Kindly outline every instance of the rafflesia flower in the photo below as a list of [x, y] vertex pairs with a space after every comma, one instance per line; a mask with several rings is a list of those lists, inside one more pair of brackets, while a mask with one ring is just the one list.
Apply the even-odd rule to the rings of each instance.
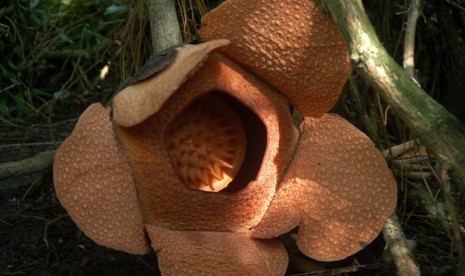
[[[175, 56], [171, 64], [162, 69], [144, 71], [136, 82], [119, 92], [107, 108], [94, 103], [81, 116], [72, 134], [58, 150], [54, 167], [56, 191], [59, 199], [79, 228], [97, 243], [134, 254], [146, 254], [152, 248], [156, 251], [161, 272], [166, 275], [283, 275], [289, 262], [286, 250], [275, 238], [298, 226], [297, 246], [308, 256], [321, 261], [339, 260], [359, 251], [378, 235], [385, 219], [393, 212], [396, 200], [396, 185], [381, 155], [365, 135], [337, 115], [326, 114], [338, 99], [340, 91], [350, 72], [348, 53], [337, 30], [329, 17], [307, 0], [271, 1], [229, 0], [205, 16], [200, 34], [204, 44], [180, 46], [169, 53]], [[291, 107], [295, 107], [304, 116], [303, 121], [292, 117]]]

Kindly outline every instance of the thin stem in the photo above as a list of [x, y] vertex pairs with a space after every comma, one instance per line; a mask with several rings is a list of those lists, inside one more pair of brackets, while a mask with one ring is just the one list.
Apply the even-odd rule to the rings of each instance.
[[421, 0], [411, 0], [409, 7], [404, 40], [403, 66], [404, 70], [409, 76], [414, 77], [414, 67], [415, 63], [414, 59], [415, 49], [415, 42], [416, 24], [420, 13], [419, 11], [421, 4]]
[[182, 43], [181, 33], [178, 20], [177, 21], [175, 1], [173, 0], [150, 0], [149, 12], [151, 32], [152, 41], [152, 45], [155, 53], [165, 49]]

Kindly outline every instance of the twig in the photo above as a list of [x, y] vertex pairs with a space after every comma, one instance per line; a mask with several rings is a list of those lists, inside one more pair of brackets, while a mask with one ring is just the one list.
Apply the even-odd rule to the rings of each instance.
[[419, 9], [421, 4], [421, 0], [411, 0], [408, 11], [408, 16], [405, 33], [404, 40], [403, 68], [406, 73], [413, 78], [414, 76], [414, 69], [415, 39], [416, 25], [419, 14]]
[[2, 223], [6, 225], [11, 226], [12, 224], [7, 222], [4, 220], [0, 218], [0, 223]]
[[462, 11], [465, 11], [465, 8], [456, 2], [454, 1], [447, 0], [448, 3], [454, 7], [455, 7]]
[[[412, 251], [414, 247], [408, 245], [415, 243], [411, 240], [407, 240], [403, 232], [397, 216], [395, 214], [387, 220], [383, 229], [383, 236], [386, 240], [387, 246], [391, 254], [394, 258], [398, 275], [421, 275], [420, 270], [413, 256]], [[407, 23], [404, 40], [404, 44], [403, 67], [405, 72], [414, 80], [414, 61], [415, 39], [416, 25], [419, 14], [419, 9], [421, 4], [421, 0], [411, 0], [409, 7]]]
[[15, 176], [28, 173], [39, 172], [52, 165], [56, 150], [51, 150], [49, 151], [45, 151], [40, 153], [33, 157], [26, 159], [18, 161], [11, 162], [0, 164], [0, 180], [11, 176]]
[[35, 190], [37, 186], [42, 184], [44, 179], [43, 175], [40, 175], [40, 176], [33, 181], [33, 182], [28, 188], [21, 198], [21, 201], [24, 201], [27, 196], [33, 191]]
[[413, 140], [410, 140], [404, 143], [394, 146], [390, 147], [390, 148], [383, 151], [382, 153], [385, 159], [386, 158], [392, 158], [392, 159], [396, 158], [405, 152], [409, 150], [419, 143], [419, 140], [417, 139]]
[[464, 259], [464, 248], [463, 241], [461, 235], [461, 228], [459, 215], [455, 206], [453, 197], [450, 191], [450, 179], [448, 174], [449, 168], [443, 167], [438, 175], [433, 171], [434, 175], [439, 183], [444, 196], [445, 206], [445, 210], [450, 221], [448, 224], [451, 233], [451, 237], [452, 243], [455, 248], [455, 251], [458, 255], [459, 263], [462, 263]]
[[4, 148], [19, 147], [28, 147], [45, 146], [56, 145], [60, 145], [63, 143], [61, 142], [36, 142], [34, 143], [20, 143], [12, 144], [0, 145], [0, 149]]
[[69, 215], [63, 214], [59, 216], [51, 220], [50, 220], [45, 224], [44, 229], [43, 240], [46, 246], [47, 251], [46, 254], [46, 262], [45, 269], [47, 268], [49, 264], [50, 254], [50, 244], [48, 240], [48, 230], [51, 225], [56, 222], [65, 217], [69, 217], [67, 216]]
[[[458, 215], [455, 207], [453, 198], [450, 192], [450, 183], [448, 173], [449, 169], [447, 165], [443, 165], [439, 176], [438, 177], [432, 169], [431, 173], [436, 176], [437, 180], [440, 184], [443, 192], [446, 207], [446, 211], [451, 219], [451, 223], [448, 225], [451, 232], [453, 244], [458, 255], [460, 261], [462, 261], [464, 248], [460, 232], [460, 225]], [[414, 59], [415, 37], [416, 23], [419, 15], [419, 11], [421, 4], [421, 0], [411, 0], [408, 12], [408, 17], [405, 35], [404, 46], [404, 69], [405, 73], [414, 78]]]
[[380, 265], [376, 263], [374, 264], [366, 264], [362, 265], [357, 262], [358, 261], [353, 261], [355, 262], [350, 266], [349, 266], [338, 268], [322, 270], [295, 274], [291, 274], [289, 275], [296, 276], [319, 276], [323, 275], [328, 276], [345, 275], [349, 273], [353, 273], [361, 270], [378, 269], [380, 268]]

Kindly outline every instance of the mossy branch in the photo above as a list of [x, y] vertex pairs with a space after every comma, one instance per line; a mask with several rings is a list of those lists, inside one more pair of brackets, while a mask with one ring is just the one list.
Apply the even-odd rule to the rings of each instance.
[[325, 3], [341, 31], [350, 50], [352, 64], [354, 68], [381, 96], [395, 111], [398, 116], [419, 136], [422, 141], [445, 168], [450, 168], [455, 174], [455, 179], [465, 187], [465, 130], [458, 120], [441, 105], [433, 99], [414, 82], [392, 58], [386, 51], [377, 37], [374, 29], [366, 14], [361, 0], [327, 0]]

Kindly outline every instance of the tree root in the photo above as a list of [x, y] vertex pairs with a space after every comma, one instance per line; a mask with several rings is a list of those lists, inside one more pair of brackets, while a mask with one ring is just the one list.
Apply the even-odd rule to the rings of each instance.
[[421, 275], [420, 270], [413, 257], [411, 251], [415, 246], [415, 242], [412, 240], [407, 240], [404, 234], [399, 221], [398, 216], [394, 214], [389, 218], [387, 219], [383, 228], [383, 236], [386, 242], [386, 246], [393, 258], [397, 269], [397, 276], [412, 276]]
[[14, 176], [41, 171], [52, 165], [56, 151], [54, 150], [45, 151], [40, 153], [33, 157], [27, 159], [0, 164], [0, 179], [8, 178], [9, 177]]

